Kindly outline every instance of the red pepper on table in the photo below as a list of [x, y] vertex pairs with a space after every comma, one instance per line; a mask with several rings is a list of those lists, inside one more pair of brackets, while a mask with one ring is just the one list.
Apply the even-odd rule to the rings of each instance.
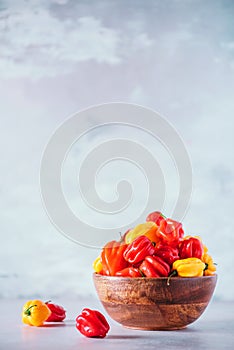
[[150, 221], [156, 223], [158, 225], [160, 224], [161, 220], [162, 220], [166, 218], [161, 212], [157, 211], [151, 213], [147, 216], [146, 221], [148, 222]]
[[136, 238], [129, 244], [124, 252], [123, 257], [124, 255], [125, 260], [132, 264], [135, 264], [143, 260], [146, 256], [154, 254], [155, 250], [154, 246], [151, 241], [148, 237], [142, 235]]
[[180, 242], [182, 241], [184, 234], [183, 228], [181, 223], [171, 219], [167, 218], [160, 221], [159, 229], [156, 231], [156, 235], [159, 241], [164, 244], [167, 245], [174, 247], [177, 247]]
[[61, 306], [51, 303], [51, 301], [50, 301], [45, 302], [45, 303], [49, 309], [50, 309], [51, 313], [46, 322], [59, 322], [63, 321], [66, 317], [66, 310]]
[[111, 241], [106, 244], [102, 250], [101, 255], [101, 261], [103, 269], [102, 272], [104, 275], [113, 276], [117, 273], [116, 272], [121, 270], [125, 268], [129, 265], [127, 261], [124, 259], [123, 255], [128, 245], [121, 242], [113, 241]]
[[115, 276], [124, 277], [141, 277], [143, 276], [139, 269], [135, 267], [131, 266], [133, 267], [128, 267], [120, 271], [116, 272]]
[[92, 310], [87, 308], [84, 308], [81, 314], [77, 316], [76, 321], [76, 327], [81, 333], [87, 337], [91, 337], [104, 338], [108, 332], [110, 328], [110, 327], [106, 319], [103, 314], [96, 310]]
[[155, 248], [155, 255], [160, 257], [166, 262], [170, 265], [172, 265], [174, 261], [180, 259], [178, 249], [171, 246], [162, 244], [163, 243], [158, 243]]
[[146, 277], [167, 277], [169, 274], [170, 270], [170, 266], [161, 258], [157, 256], [147, 256], [142, 263], [139, 268]]
[[202, 241], [195, 237], [188, 237], [190, 238], [185, 238], [182, 242], [179, 247], [179, 251], [180, 259], [184, 259], [192, 257], [195, 257], [201, 259], [203, 255], [204, 251]]

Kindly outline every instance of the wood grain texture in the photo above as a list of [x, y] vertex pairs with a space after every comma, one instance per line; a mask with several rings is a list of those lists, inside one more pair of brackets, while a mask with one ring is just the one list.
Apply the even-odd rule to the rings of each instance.
[[160, 330], [170, 330], [183, 328], [198, 319], [207, 306], [213, 294], [216, 285], [217, 275], [192, 278], [184, 278], [176, 277], [172, 278], [169, 287], [167, 284], [167, 278], [141, 278], [111, 277], [94, 274], [93, 278], [96, 290], [100, 300], [110, 317], [124, 326], [137, 329]]

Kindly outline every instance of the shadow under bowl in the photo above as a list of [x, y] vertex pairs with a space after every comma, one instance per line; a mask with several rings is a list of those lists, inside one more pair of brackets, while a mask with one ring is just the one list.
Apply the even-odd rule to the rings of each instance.
[[185, 327], [198, 319], [204, 311], [209, 303], [213, 294], [217, 280], [217, 275], [188, 278], [172, 277], [168, 286], [166, 277], [158, 278], [147, 278], [141, 277], [137, 278], [106, 276], [94, 273], [93, 278], [94, 284], [99, 298], [109, 316], [114, 320], [126, 327], [130, 328], [146, 330], [173, 330], [185, 328]]

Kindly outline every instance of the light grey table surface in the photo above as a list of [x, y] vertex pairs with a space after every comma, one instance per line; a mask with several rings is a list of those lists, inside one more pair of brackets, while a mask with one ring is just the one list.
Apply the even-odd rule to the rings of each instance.
[[[48, 349], [88, 349], [92, 350], [119, 349], [128, 349], [132, 350], [143, 349], [177, 349], [198, 350], [205, 349], [209, 350], [216, 349], [234, 349], [234, 303], [211, 301], [211, 302], [199, 320], [189, 326], [185, 329], [178, 331], [145, 331], [133, 330], [125, 328], [110, 319], [106, 314], [98, 300], [91, 297], [85, 299], [83, 298], [71, 300], [55, 300], [65, 307], [67, 311], [67, 317], [65, 322], [41, 327], [31, 327], [21, 323], [21, 310], [25, 300], [0, 300], [0, 307], [1, 311], [0, 316], [1, 323], [0, 332], [0, 349], [31, 349], [35, 350]], [[81, 311], [85, 307], [94, 308], [99, 310], [105, 314], [111, 326], [110, 330], [107, 337], [103, 339], [86, 338], [77, 331], [75, 325], [75, 318]]]

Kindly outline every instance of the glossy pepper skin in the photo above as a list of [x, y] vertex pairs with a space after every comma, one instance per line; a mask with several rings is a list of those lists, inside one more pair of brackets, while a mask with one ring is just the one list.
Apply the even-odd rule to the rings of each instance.
[[159, 244], [156, 245], [155, 250], [155, 256], [159, 256], [160, 257], [166, 262], [170, 265], [172, 265], [174, 261], [180, 259], [178, 249], [170, 246], [159, 243]]
[[142, 263], [139, 268], [142, 273], [147, 277], [151, 277], [149, 278], [156, 277], [166, 277], [168, 276], [170, 271], [170, 267], [164, 260], [157, 256], [147, 256]]
[[47, 320], [51, 313], [50, 309], [48, 307], [45, 303], [40, 300], [30, 300], [24, 304], [22, 314], [22, 322], [29, 325], [34, 326], [41, 326]]
[[125, 260], [132, 264], [135, 264], [143, 260], [146, 256], [151, 255], [153, 255], [155, 251], [154, 245], [152, 243], [150, 239], [145, 236], [140, 236], [136, 238], [135, 238], [132, 243], [129, 244], [124, 252], [123, 257], [124, 255]]
[[188, 237], [190, 238], [185, 238], [181, 243], [179, 247], [179, 254], [181, 259], [187, 259], [185, 258], [195, 257], [201, 259], [203, 255], [204, 251], [202, 241], [195, 237]]
[[202, 260], [205, 264], [204, 275], [207, 276], [214, 275], [216, 271], [216, 267], [211, 256], [209, 254], [205, 253], [202, 258]]
[[102, 272], [104, 275], [113, 276], [117, 273], [116, 272], [121, 270], [127, 267], [128, 266], [128, 262], [124, 259], [123, 255], [127, 247], [127, 245], [123, 243], [115, 241], [109, 241], [104, 247], [101, 253]]
[[66, 311], [62, 306], [55, 304], [50, 301], [46, 302], [45, 303], [50, 310], [51, 312], [50, 316], [47, 318], [46, 322], [59, 322], [63, 321], [66, 317]]
[[92, 310], [87, 308], [84, 308], [81, 314], [77, 316], [76, 321], [76, 327], [84, 336], [89, 337], [104, 338], [108, 332], [110, 328], [110, 327], [106, 319], [103, 314], [96, 310]]
[[151, 213], [147, 216], [146, 220], [147, 222], [151, 221], [149, 222], [155, 222], [159, 227], [161, 220], [162, 220], [166, 218], [161, 212], [157, 211]]
[[158, 230], [156, 231], [156, 235], [159, 241], [165, 245], [168, 245], [173, 247], [177, 247], [180, 242], [182, 241], [184, 234], [183, 228], [181, 223], [171, 219], [167, 218], [160, 221], [160, 224]]
[[129, 244], [136, 238], [143, 235], [149, 238], [151, 241], [156, 243], [157, 239], [156, 232], [158, 230], [158, 226], [153, 222], [146, 222], [138, 225], [127, 233], [125, 237], [125, 243], [128, 244]]
[[139, 269], [135, 267], [131, 266], [132, 267], [128, 267], [120, 271], [116, 272], [115, 276], [124, 277], [143, 277], [143, 276]]
[[176, 271], [176, 274], [181, 277], [198, 277], [203, 276], [203, 272], [206, 266], [204, 262], [202, 262], [199, 258], [195, 258], [191, 257], [192, 258], [189, 258], [177, 260], [173, 263], [172, 268], [173, 271]]

